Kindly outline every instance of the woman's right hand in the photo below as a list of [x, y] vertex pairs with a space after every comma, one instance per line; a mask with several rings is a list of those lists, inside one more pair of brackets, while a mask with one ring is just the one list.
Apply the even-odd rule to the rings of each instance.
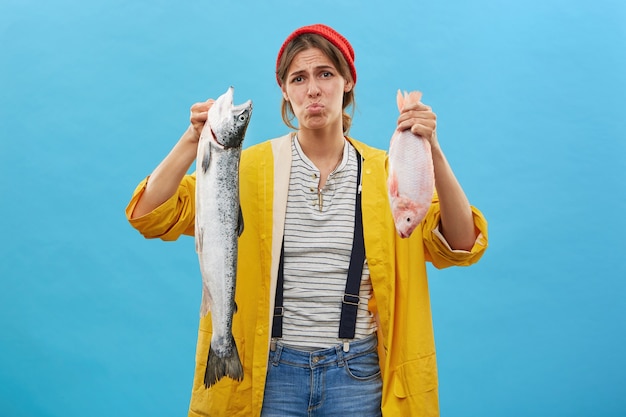
[[190, 125], [169, 153], [154, 170], [146, 184], [145, 190], [140, 197], [133, 211], [130, 215], [130, 219], [142, 216], [149, 213], [175, 194], [182, 180], [196, 157], [200, 136], [208, 116], [208, 112], [215, 100], [210, 99], [205, 102], [197, 103], [191, 106], [190, 113]]
[[199, 141], [200, 136], [206, 121], [208, 117], [208, 112], [211, 107], [215, 101], [214, 99], [208, 99], [207, 101], [193, 104], [190, 109], [190, 120], [191, 124], [189, 129], [195, 139], [195, 141]]

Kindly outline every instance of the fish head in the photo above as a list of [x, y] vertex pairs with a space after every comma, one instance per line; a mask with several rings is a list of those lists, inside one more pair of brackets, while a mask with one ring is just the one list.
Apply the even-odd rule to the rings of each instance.
[[399, 235], [403, 238], [408, 238], [419, 224], [425, 215], [425, 211], [420, 206], [410, 199], [398, 197], [393, 200], [392, 205], [392, 212], [396, 229]]
[[226, 148], [233, 148], [240, 147], [242, 143], [250, 120], [252, 109], [252, 102], [251, 100], [239, 105], [233, 105], [234, 88], [231, 86], [228, 90], [215, 101], [211, 107], [208, 114], [208, 119], [215, 141], [222, 146]]

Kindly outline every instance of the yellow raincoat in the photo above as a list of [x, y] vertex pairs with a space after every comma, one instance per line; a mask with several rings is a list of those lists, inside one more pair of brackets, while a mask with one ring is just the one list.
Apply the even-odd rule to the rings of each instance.
[[[382, 411], [384, 416], [439, 416], [438, 389], [435, 349], [425, 261], [431, 261], [437, 268], [473, 264], [481, 257], [487, 246], [487, 223], [479, 211], [472, 207], [475, 226], [480, 233], [471, 251], [453, 251], [433, 233], [439, 222], [439, 205], [436, 196], [425, 219], [408, 239], [402, 239], [396, 234], [388, 200], [386, 183], [388, 163], [387, 153], [349, 138], [363, 158], [362, 202], [365, 247], [374, 293], [369, 309], [377, 313], [380, 362], [383, 380]], [[284, 224], [291, 159], [291, 134], [250, 147], [243, 151], [240, 168], [241, 203], [246, 228], [239, 241], [238, 272], [236, 295], [238, 310], [233, 319], [233, 331], [245, 371], [243, 382], [237, 382], [225, 377], [208, 390], [202, 384], [211, 336], [211, 314], [200, 320], [196, 354], [196, 367], [188, 416], [259, 416], [262, 406], [272, 322], [271, 317]], [[176, 194], [149, 214], [128, 221], [147, 238], [176, 239], [182, 234], [193, 235], [195, 208], [195, 175], [184, 177]], [[128, 219], [145, 187], [146, 179], [136, 189], [126, 211]]]

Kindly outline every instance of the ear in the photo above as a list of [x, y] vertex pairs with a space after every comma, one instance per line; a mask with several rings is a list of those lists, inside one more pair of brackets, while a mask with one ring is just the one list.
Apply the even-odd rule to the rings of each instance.
[[347, 93], [351, 91], [353, 87], [353, 82], [346, 79], [346, 81], [344, 87], [344, 93]]
[[289, 99], [284, 87], [281, 88], [282, 92], [282, 93], [284, 100], [288, 102], [289, 100]]

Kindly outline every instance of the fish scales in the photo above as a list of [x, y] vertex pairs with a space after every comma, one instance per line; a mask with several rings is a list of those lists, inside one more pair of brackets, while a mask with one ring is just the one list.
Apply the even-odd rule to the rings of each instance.
[[243, 369], [236, 344], [232, 332], [232, 319], [236, 310], [235, 297], [237, 266], [238, 238], [243, 231], [243, 219], [241, 213], [239, 198], [239, 164], [244, 136], [249, 122], [253, 103], [249, 101], [237, 106], [233, 106], [233, 88], [231, 87], [217, 99], [209, 110], [208, 117], [199, 139], [196, 163], [196, 222], [195, 229], [196, 245], [202, 277], [202, 287], [201, 318], [211, 312], [212, 334], [205, 373], [204, 382], [207, 389], [225, 376], [240, 381], [243, 377]]
[[[396, 229], [399, 235], [403, 238], [409, 237], [425, 216], [431, 204], [434, 191], [434, 171], [430, 144], [427, 140], [415, 135], [408, 130], [402, 131], [396, 130], [392, 136], [389, 151], [389, 175], [387, 184], [392, 212]], [[398, 91], [397, 99], [398, 109], [402, 111], [404, 104], [418, 103], [421, 98], [421, 93], [417, 92], [405, 93]]]

